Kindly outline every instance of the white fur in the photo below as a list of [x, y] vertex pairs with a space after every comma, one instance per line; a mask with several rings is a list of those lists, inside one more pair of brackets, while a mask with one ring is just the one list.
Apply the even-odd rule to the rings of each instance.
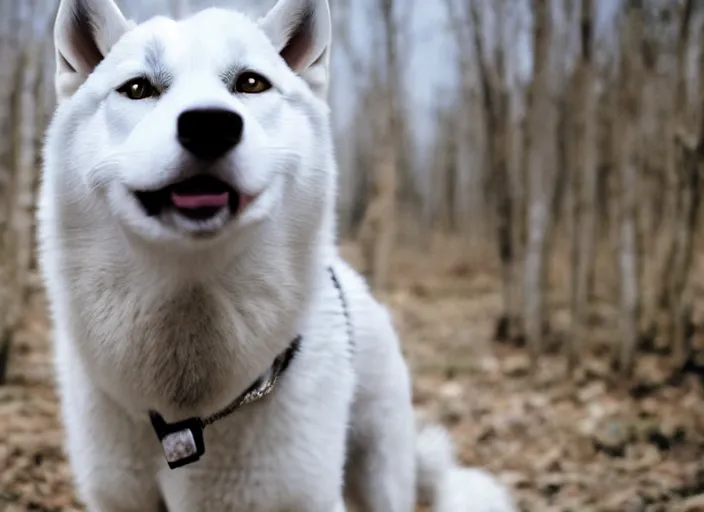
[[481, 469], [458, 467], [455, 459], [454, 448], [448, 432], [442, 427], [435, 425], [420, 425], [416, 440], [417, 458], [419, 462], [418, 473], [418, 482], [419, 498], [421, 502], [433, 505], [434, 512], [455, 512], [469, 510], [476, 512], [512, 512], [515, 506], [508, 490], [497, 482], [489, 473]]
[[[41, 262], [55, 331], [56, 367], [68, 453], [78, 492], [91, 512], [155, 512], [163, 499], [170, 512], [217, 511], [258, 511], [343, 512], [346, 504], [373, 512], [411, 512], [418, 489], [432, 497], [437, 511], [514, 510], [509, 498], [484, 491], [497, 485], [487, 477], [474, 495], [464, 489], [469, 473], [456, 466], [447, 434], [437, 426], [416, 439], [409, 374], [387, 311], [373, 299], [362, 279], [339, 258], [335, 246], [336, 173], [326, 94], [330, 31], [327, 0], [285, 0], [258, 22], [235, 11], [209, 9], [180, 22], [158, 17], [136, 26], [125, 20], [112, 0], [62, 0], [56, 27], [58, 109], [48, 131], [38, 218]], [[237, 111], [244, 120], [244, 138], [212, 171], [255, 199], [236, 219], [217, 218], [202, 225], [175, 215], [147, 217], [130, 190], [162, 187], [194, 172], [175, 136], [176, 118], [183, 110], [198, 106], [219, 106]], [[302, 348], [272, 394], [206, 428], [206, 453], [198, 463], [172, 471], [167, 468], [146, 411], [156, 408], [169, 421], [213, 413], [228, 404], [262, 373], [298, 332], [303, 335]], [[155, 63], [171, 77], [168, 86], [157, 99], [130, 100], [115, 91], [129, 79], [151, 71]], [[274, 89], [258, 95], [233, 94], [223, 80], [223, 73], [233, 68], [257, 70], [271, 81]], [[314, 8], [312, 37], [291, 41], [300, 7]], [[353, 324], [353, 344], [349, 340], [341, 300], [326, 268], [333, 267], [342, 285]], [[72, 15], [78, 7], [89, 7], [91, 31], [78, 34]], [[296, 60], [282, 58], [286, 44], [299, 44]], [[98, 63], [84, 57], [92, 44], [101, 51]]]

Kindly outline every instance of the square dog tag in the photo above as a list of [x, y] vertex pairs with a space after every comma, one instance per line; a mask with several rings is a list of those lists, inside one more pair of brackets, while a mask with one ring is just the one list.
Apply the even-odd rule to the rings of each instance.
[[150, 417], [153, 427], [162, 446], [167, 463], [172, 470], [197, 461], [205, 452], [202, 421], [198, 418], [192, 418], [174, 423], [167, 423], [159, 413], [151, 410]]

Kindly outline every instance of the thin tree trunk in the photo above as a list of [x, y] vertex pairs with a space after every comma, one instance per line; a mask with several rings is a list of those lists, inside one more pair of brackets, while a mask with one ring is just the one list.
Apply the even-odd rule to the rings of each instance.
[[618, 359], [620, 370], [628, 376], [632, 371], [638, 336], [639, 293], [636, 213], [639, 184], [637, 165], [636, 136], [642, 85], [641, 46], [643, 34], [643, 7], [640, 0], [629, 0], [626, 18], [624, 53], [629, 57], [622, 59], [621, 74], [620, 156], [619, 167], [620, 185], [619, 254], [621, 309], [620, 317], [621, 329], [621, 342]]
[[[469, 12], [472, 23], [473, 48], [478, 71], [483, 109], [483, 119], [487, 143], [485, 167], [490, 183], [489, 188], [496, 211], [498, 253], [501, 264], [503, 312], [498, 321], [496, 332], [498, 338], [508, 338], [513, 330], [517, 315], [513, 281], [513, 261], [515, 253], [512, 243], [512, 199], [510, 195], [510, 185], [507, 165], [508, 95], [505, 89], [505, 58], [502, 38], [496, 42], [495, 59], [496, 72], [494, 74], [487, 64], [482, 29], [483, 25], [477, 0], [469, 0]], [[499, 14], [497, 18], [502, 21], [503, 1], [498, 6]]]
[[40, 70], [41, 62], [41, 43], [33, 41], [25, 46], [18, 82], [17, 111], [15, 116], [16, 138], [15, 165], [12, 208], [12, 224], [15, 235], [15, 268], [16, 296], [14, 317], [19, 318], [26, 299], [27, 285], [33, 257], [33, 226], [35, 177], [38, 173], [36, 153], [36, 142], [37, 134], [42, 128], [37, 126], [37, 110], [40, 104], [37, 94], [38, 89], [37, 84], [41, 77]]
[[593, 34], [594, 0], [582, 0], [580, 22], [581, 54], [576, 77], [577, 93], [576, 97], [577, 105], [576, 109], [577, 123], [575, 142], [576, 158], [572, 193], [575, 203], [575, 223], [573, 235], [573, 283], [571, 309], [572, 313], [572, 333], [570, 337], [569, 356], [569, 367], [575, 369], [582, 354], [587, 330], [587, 312], [589, 296], [589, 279], [593, 272], [595, 251], [596, 223], [597, 166], [596, 155], [596, 100], [593, 63]]
[[[511, 184], [513, 201], [512, 238], [512, 245], [515, 257], [512, 271], [513, 275], [514, 292], [516, 296], [517, 317], [510, 338], [516, 341], [525, 342], [525, 322], [523, 316], [525, 309], [524, 301], [525, 297], [524, 286], [525, 258], [527, 242], [527, 213], [528, 165], [526, 156], [530, 145], [530, 132], [527, 121], [525, 116], [516, 120], [515, 126], [510, 129], [510, 133], [514, 163], [511, 175]], [[523, 101], [528, 102], [528, 91], [522, 90]]]
[[[522, 134], [520, 122], [514, 122], [515, 118], [509, 95], [507, 103], [506, 122], [506, 142], [508, 193], [510, 200], [509, 222], [510, 230], [511, 264], [509, 269], [511, 276], [508, 282], [512, 285], [508, 293], [511, 295], [509, 313], [511, 317], [511, 321], [508, 326], [507, 338], [515, 343], [521, 336], [523, 331], [522, 310], [522, 286], [523, 254], [524, 242], [522, 236], [525, 224], [522, 197], [525, 188], [522, 182], [524, 177], [522, 159]], [[518, 90], [513, 94], [519, 94]]]
[[[704, 135], [704, 117], [700, 122], [699, 130], [690, 135], [691, 130], [687, 125], [687, 85], [686, 60], [694, 6], [693, 0], [688, 0], [685, 5], [678, 42], [677, 108], [671, 142], [678, 145], [674, 156], [675, 194], [678, 207], [675, 211], [674, 222], [672, 252], [669, 256], [672, 266], [665, 274], [667, 289], [666, 335], [670, 338], [675, 364], [682, 365], [689, 354], [689, 341], [688, 328], [691, 324], [692, 298], [693, 294], [690, 276], [693, 258], [693, 236], [696, 231], [701, 197], [701, 139]], [[704, 70], [700, 69], [700, 78], [704, 80]]]
[[0, 384], [6, 377], [11, 343], [22, 314], [27, 294], [30, 268], [32, 263], [34, 192], [37, 169], [38, 109], [41, 104], [36, 95], [39, 88], [42, 42], [40, 38], [44, 35], [35, 27], [44, 16], [45, 4], [35, 1], [9, 0], [0, 3]]
[[537, 368], [538, 359], [542, 351], [544, 316], [544, 299], [546, 280], [546, 260], [555, 181], [552, 175], [550, 150], [555, 140], [555, 118], [552, 105], [549, 57], [552, 37], [552, 25], [550, 4], [549, 0], [535, 0], [534, 53], [534, 64], [529, 115], [530, 142], [527, 153], [529, 170], [528, 201], [528, 236], [525, 259], [524, 276], [524, 316], [526, 339], [530, 349], [533, 368]]
[[[699, 222], [702, 188], [702, 174], [704, 174], [704, 87], [704, 40], [701, 40], [702, 47], [699, 54], [699, 122], [694, 135], [690, 135], [685, 127], [680, 127], [675, 135], [679, 150], [681, 167], [679, 166], [681, 187], [679, 195], [681, 199], [680, 215], [677, 220], [677, 224], [675, 241], [677, 248], [675, 261], [676, 269], [672, 272], [669, 290], [669, 311], [675, 363], [681, 366], [691, 354], [691, 346], [693, 298], [694, 294], [692, 274], [694, 255], [694, 236], [698, 229]], [[682, 90], [687, 90], [683, 78]], [[686, 125], [684, 118], [681, 122]]]
[[14, 124], [12, 102], [16, 90], [14, 81], [17, 74], [18, 64], [17, 54], [19, 25], [17, 0], [0, 2], [0, 384], [5, 380], [12, 338], [17, 318], [15, 279], [15, 240], [12, 213], [14, 190], [14, 156], [15, 150], [13, 136]]
[[[380, 222], [380, 230], [375, 249], [374, 268], [372, 279], [372, 284], [375, 289], [380, 290], [387, 289], [389, 280], [391, 255], [395, 244], [396, 208], [396, 201], [398, 182], [398, 168], [400, 148], [402, 142], [400, 130], [400, 115], [398, 97], [400, 89], [400, 83], [398, 75], [397, 42], [397, 30], [394, 14], [394, 0], [381, 0], [381, 7], [383, 23], [385, 30], [385, 55], [387, 75], [386, 89], [387, 93], [388, 115], [385, 138], [385, 142], [382, 146], [383, 153], [377, 156], [377, 161], [380, 165], [375, 179], [383, 181], [386, 186], [381, 187], [385, 196], [384, 201], [388, 208]], [[386, 175], [393, 173], [393, 179]]]
[[665, 142], [667, 150], [666, 160], [666, 185], [663, 197], [664, 201], [664, 212], [659, 245], [661, 249], [658, 255], [658, 276], [656, 295], [656, 307], [664, 309], [663, 314], [659, 315], [661, 320], [658, 326], [659, 334], [670, 339], [667, 344], [671, 346], [674, 341], [671, 337], [674, 305], [672, 302], [676, 277], [676, 262], [680, 249], [677, 245], [678, 220], [683, 214], [680, 194], [684, 191], [685, 181], [679, 167], [682, 163], [675, 135], [684, 119], [686, 107], [686, 51], [690, 36], [694, 4], [694, 0], [686, 0], [682, 12], [677, 43], [677, 69], [676, 86], [674, 90], [674, 111], [667, 121], [668, 138]]
[[[603, 242], [602, 246], [607, 254], [613, 254], [619, 251], [619, 187], [620, 133], [620, 107], [619, 74], [616, 69], [609, 73], [601, 100], [601, 106], [603, 110], [603, 117], [601, 127], [605, 135], [601, 140], [601, 150], [604, 156], [602, 164], [605, 169], [600, 170], [604, 192], [604, 198], [600, 200], [601, 225], [600, 235]], [[603, 282], [605, 295], [609, 297], [620, 295], [618, 265], [614, 265], [613, 273]], [[592, 274], [593, 293], [592, 298], [596, 298], [596, 275]]]
[[697, 230], [701, 199], [701, 186], [702, 166], [704, 159], [704, 120], [697, 137], [689, 137], [683, 133], [678, 135], [679, 151], [681, 157], [682, 189], [679, 195], [682, 201], [681, 214], [678, 219], [676, 233], [677, 256], [675, 262], [677, 269], [672, 274], [672, 281], [670, 285], [670, 297], [669, 301], [671, 322], [671, 334], [674, 346], [674, 361], [680, 367], [690, 355], [690, 332], [692, 310], [693, 290], [691, 274], [694, 256], [694, 248], [693, 237]]

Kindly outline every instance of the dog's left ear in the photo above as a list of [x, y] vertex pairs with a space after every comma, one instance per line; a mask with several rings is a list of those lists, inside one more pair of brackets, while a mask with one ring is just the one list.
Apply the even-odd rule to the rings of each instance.
[[289, 67], [303, 78], [317, 95], [325, 97], [327, 92], [331, 37], [331, 18], [328, 0], [278, 0], [277, 4], [259, 21], [260, 25]]

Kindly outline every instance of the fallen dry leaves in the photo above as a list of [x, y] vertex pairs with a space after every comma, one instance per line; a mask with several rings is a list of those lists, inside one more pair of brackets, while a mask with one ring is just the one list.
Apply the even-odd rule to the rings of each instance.
[[[704, 388], [698, 376], [686, 373], [675, 386], [666, 382], [670, 373], [665, 357], [652, 354], [641, 355], [633, 382], [617, 381], [601, 349], [586, 357], [578, 374], [567, 378], [563, 358], [555, 354], [544, 356], [537, 372], [532, 376], [524, 349], [491, 341], [500, 304], [497, 280], [469, 268], [455, 266], [430, 276], [424, 269], [406, 269], [393, 290], [382, 297], [392, 308], [415, 379], [415, 402], [423, 414], [440, 420], [453, 431], [463, 463], [487, 467], [512, 488], [522, 511], [573, 511], [577, 512], [704, 511]], [[0, 391], [0, 512], [82, 510], [73, 497], [70, 475], [61, 449], [62, 437], [55, 396], [52, 390], [52, 373], [42, 297], [33, 297], [14, 350], [9, 384]], [[596, 327], [608, 329], [613, 320], [597, 314]]]

